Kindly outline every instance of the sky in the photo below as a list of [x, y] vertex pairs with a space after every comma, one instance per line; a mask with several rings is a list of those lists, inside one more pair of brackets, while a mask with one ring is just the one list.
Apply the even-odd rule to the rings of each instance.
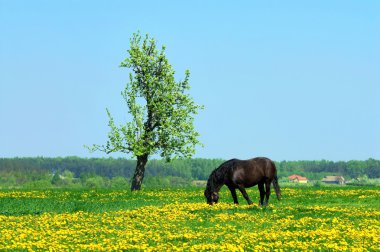
[[197, 147], [195, 158], [234, 158], [246, 159], [257, 156], [265, 156], [277, 161], [286, 160], [331, 160], [336, 161], [380, 159], [380, 1], [374, 1], [126, 1], [41, 1], [0, 0], [0, 157], [63, 157], [67, 156], [92, 157], [131, 157], [121, 153], [107, 155], [101, 152], [90, 153], [83, 145], [105, 144], [109, 130], [106, 108], [111, 111], [117, 124], [122, 124], [129, 120], [126, 106], [120, 93], [128, 81], [128, 70], [118, 66], [126, 57], [131, 35], [137, 31], [155, 38], [159, 46], [165, 45], [167, 58], [175, 70], [176, 80], [182, 80], [186, 69], [190, 70], [190, 93], [196, 102], [206, 107], [195, 117], [195, 126], [205, 147]]

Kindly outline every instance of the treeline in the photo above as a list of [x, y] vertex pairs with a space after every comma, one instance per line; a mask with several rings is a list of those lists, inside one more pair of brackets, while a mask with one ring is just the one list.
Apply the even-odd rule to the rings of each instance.
[[[0, 158], [0, 188], [25, 187], [39, 188], [50, 187], [109, 187], [122, 188], [129, 187], [129, 180], [132, 176], [135, 168], [136, 161], [120, 158], [116, 159], [112, 158], [91, 158], [91, 159], [75, 157], [54, 158], [35, 157], [37, 158]], [[148, 162], [144, 183], [144, 187], [165, 186], [185, 186], [190, 184], [195, 180], [206, 180], [213, 169], [219, 166], [225, 160], [219, 159], [187, 159], [185, 160], [175, 160], [169, 163], [161, 160], [152, 160]], [[380, 178], [380, 160], [370, 159], [363, 161], [334, 162], [325, 160], [317, 161], [288, 161], [276, 162], [279, 177], [286, 177], [295, 173], [307, 177], [312, 180], [319, 180], [327, 175], [341, 175], [348, 179], [356, 178], [364, 176], [371, 178]]]
[[[133, 174], [137, 161], [120, 158], [91, 158], [91, 159], [75, 157], [53, 158], [35, 157], [37, 158], [0, 158], [0, 188], [11, 188], [15, 187], [32, 188], [61, 187], [104, 187], [129, 188], [129, 181]], [[224, 161], [220, 159], [187, 159], [185, 160], [175, 160], [169, 163], [161, 160], [151, 160], [148, 162], [143, 185], [147, 187], [186, 186], [190, 185], [193, 180], [206, 180], [213, 169]]]
[[305, 176], [313, 180], [318, 180], [322, 178], [327, 175], [339, 175], [343, 176], [347, 179], [352, 179], [364, 176], [366, 176], [369, 178], [380, 178], [380, 160], [370, 159], [364, 161], [360, 161], [354, 160], [345, 162], [341, 161], [336, 162], [324, 160], [318, 161], [288, 161], [276, 162], [279, 177], [286, 176], [296, 173], [300, 175]]

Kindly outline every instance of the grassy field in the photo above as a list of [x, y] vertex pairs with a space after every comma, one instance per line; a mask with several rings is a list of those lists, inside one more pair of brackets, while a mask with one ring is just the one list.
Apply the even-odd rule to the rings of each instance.
[[[0, 250], [16, 250], [20, 251], [49, 250], [57, 251], [68, 250], [89, 250], [106, 251], [117, 250], [140, 251], [278, 251], [310, 250], [321, 251], [380, 251], [380, 187], [349, 187], [301, 188], [282, 188], [283, 200], [278, 202], [273, 193], [268, 208], [260, 208], [255, 204], [249, 207], [239, 194], [240, 206], [233, 205], [231, 197], [225, 187], [221, 192], [220, 204], [212, 206], [206, 204], [203, 195], [203, 189], [144, 190], [136, 193], [118, 190], [54, 190], [40, 191], [0, 190]], [[256, 187], [248, 191], [254, 201], [258, 203], [258, 192]]]

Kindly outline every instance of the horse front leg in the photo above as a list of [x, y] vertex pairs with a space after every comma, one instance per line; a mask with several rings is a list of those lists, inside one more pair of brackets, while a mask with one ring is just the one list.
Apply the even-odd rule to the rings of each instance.
[[253, 203], [249, 197], [244, 187], [242, 186], [240, 186], [238, 187], [243, 196], [246, 200], [249, 205], [253, 204]]
[[230, 191], [233, 198], [234, 204], [239, 204], [238, 201], [236, 193], [236, 189], [232, 187], [228, 187]]
[[265, 193], [264, 185], [263, 183], [259, 183], [258, 186], [259, 191], [260, 193], [260, 197], [259, 206], [263, 206], [264, 201], [264, 197]]

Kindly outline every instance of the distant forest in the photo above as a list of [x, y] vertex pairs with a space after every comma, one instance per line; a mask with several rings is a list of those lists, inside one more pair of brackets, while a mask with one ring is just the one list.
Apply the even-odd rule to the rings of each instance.
[[[35, 157], [37, 158], [0, 158], [0, 188], [25, 187], [36, 187], [65, 186], [69, 185], [73, 187], [85, 186], [90, 187], [128, 187], [129, 181], [133, 174], [136, 162], [132, 160], [117, 158], [91, 158], [91, 159], [75, 157], [54, 158]], [[311, 180], [319, 180], [328, 175], [339, 175], [343, 176], [347, 179], [351, 179], [365, 176], [369, 178], [380, 178], [380, 160], [370, 159], [363, 161], [343, 161], [335, 162], [323, 160], [319, 161], [287, 161], [275, 162], [277, 167], [279, 178], [288, 176], [292, 174], [297, 174], [305, 176]], [[169, 163], [161, 160], [150, 160], [147, 166], [144, 184], [148, 185], [172, 185], [170, 184], [184, 185], [188, 184], [195, 180], [206, 180], [213, 169], [217, 168], [225, 160], [219, 159], [191, 159], [175, 160]]]

